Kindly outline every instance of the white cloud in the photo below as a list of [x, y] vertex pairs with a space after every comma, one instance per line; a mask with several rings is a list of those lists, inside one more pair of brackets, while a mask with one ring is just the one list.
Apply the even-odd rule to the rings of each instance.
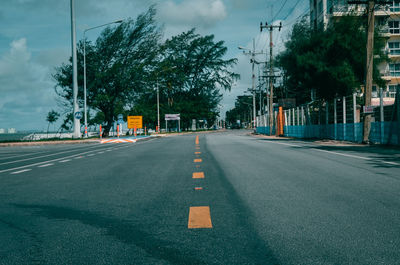
[[42, 127], [47, 112], [52, 108], [56, 107], [55, 102], [54, 83], [51, 79], [49, 68], [33, 61], [32, 56], [27, 46], [27, 40], [22, 38], [11, 42], [9, 50], [0, 57], [0, 127], [15, 127], [21, 129]]
[[159, 4], [158, 9], [158, 14], [160, 19], [164, 22], [168, 24], [175, 25], [185, 25], [195, 27], [209, 28], [213, 26], [218, 22], [225, 19], [227, 15], [226, 9], [224, 3], [220, 0], [190, 0], [184, 1], [178, 4], [170, 0]]

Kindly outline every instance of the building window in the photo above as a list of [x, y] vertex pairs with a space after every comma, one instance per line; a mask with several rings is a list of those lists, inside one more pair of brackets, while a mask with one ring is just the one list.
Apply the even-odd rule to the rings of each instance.
[[400, 76], [400, 63], [390, 63], [389, 66], [390, 76]]
[[400, 34], [400, 21], [390, 21], [388, 22], [389, 26], [389, 32], [392, 34]]
[[400, 42], [389, 42], [388, 45], [390, 55], [400, 55]]
[[396, 91], [397, 85], [389, 85], [388, 88], [388, 97], [393, 98], [395, 98], [396, 94]]
[[393, 0], [391, 4], [390, 5], [390, 11], [393, 12], [400, 12], [400, 0]]

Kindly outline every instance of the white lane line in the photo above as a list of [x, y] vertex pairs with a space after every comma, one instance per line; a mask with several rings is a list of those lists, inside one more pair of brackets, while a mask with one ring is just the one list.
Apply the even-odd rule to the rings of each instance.
[[311, 150], [323, 152], [337, 155], [341, 156], [355, 158], [370, 161], [374, 161], [386, 164], [394, 165], [399, 166], [400, 164], [400, 163], [393, 162], [381, 160], [378, 160], [374, 158], [358, 156], [356, 155], [347, 154], [331, 151], [318, 149], [316, 148], [303, 146], [291, 144], [284, 143], [278, 142], [270, 142], [272, 143], [290, 146], [307, 148]]
[[40, 165], [37, 167], [42, 168], [54, 165], [54, 163], [47, 163], [49, 164]]
[[86, 156], [90, 157], [96, 155], [94, 154], [89, 154]]
[[19, 174], [25, 172], [31, 171], [31, 169], [26, 169], [22, 170], [9, 173], [11, 174]]
[[[64, 162], [68, 162], [65, 159], [71, 158], [72, 159], [75, 157], [90, 153], [96, 152], [98, 150], [92, 150], [94, 151], [89, 151], [78, 154], [68, 156], [56, 159], [40, 162], [39, 162], [32, 164], [18, 167], [14, 168], [7, 169], [3, 170], [0, 170], [0, 173], [2, 173], [20, 169], [23, 169], [29, 167], [36, 166], [52, 162], [58, 161], [62, 162], [61, 159]], [[125, 148], [132, 146], [131, 144], [125, 144], [118, 148], [115, 148], [115, 150]]]
[[36, 159], [41, 158], [58, 155], [61, 154], [77, 151], [78, 151], [84, 148], [88, 149], [92, 149], [97, 147], [101, 147], [101, 145], [100, 144], [96, 144], [95, 146], [88, 147], [86, 146], [74, 149], [70, 149], [66, 151], [45, 155], [29, 158], [18, 160], [6, 162], [0, 163], [0, 165], [12, 164], [13, 163], [22, 162]]
[[103, 154], [105, 152], [101, 151], [103, 152], [98, 152], [98, 154]]
[[84, 157], [82, 156], [78, 156], [78, 157], [73, 158], [75, 159], [80, 159]]
[[71, 159], [67, 159], [65, 160], [59, 161], [59, 163], [63, 163], [71, 161]]

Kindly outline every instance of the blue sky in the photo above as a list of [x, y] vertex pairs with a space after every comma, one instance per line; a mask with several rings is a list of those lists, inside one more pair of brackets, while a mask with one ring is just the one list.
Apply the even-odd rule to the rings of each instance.
[[[45, 115], [52, 109], [58, 109], [54, 88], [55, 84], [51, 77], [55, 67], [67, 61], [71, 53], [70, 12], [70, 0], [1, 0], [0, 19], [0, 128], [17, 128], [17, 130], [38, 129], [46, 129]], [[266, 51], [269, 42], [267, 32], [260, 33], [259, 26], [261, 21], [270, 23], [273, 19], [275, 23], [283, 22], [283, 32], [275, 32], [274, 42], [277, 53], [281, 50], [295, 19], [308, 12], [309, 0], [283, 0], [279, 1], [267, 0], [132, 0], [75, 0], [77, 37], [82, 39], [83, 29], [130, 17], [134, 18], [139, 14], [147, 10], [151, 4], [156, 4], [158, 22], [165, 25], [165, 38], [169, 37], [195, 27], [200, 34], [214, 34], [216, 40], [224, 40], [228, 49], [227, 58], [239, 58], [238, 65], [233, 69], [243, 77], [234, 86], [231, 92], [225, 92], [221, 109], [223, 113], [233, 107], [236, 96], [241, 94], [251, 86], [251, 66], [248, 58], [238, 50], [237, 46], [252, 47], [252, 38], [256, 40], [256, 49]], [[93, 40], [99, 35], [100, 29], [88, 32], [88, 37]]]

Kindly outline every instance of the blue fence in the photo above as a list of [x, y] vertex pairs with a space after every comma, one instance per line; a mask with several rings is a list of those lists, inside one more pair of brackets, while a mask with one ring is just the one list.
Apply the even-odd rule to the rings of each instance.
[[[348, 123], [346, 124], [313, 125], [306, 125], [284, 126], [284, 136], [290, 137], [308, 139], [314, 138], [319, 139], [328, 139], [357, 142], [361, 142], [363, 137], [363, 123]], [[400, 143], [397, 133], [397, 122], [372, 122], [371, 124], [370, 141], [374, 143], [389, 144], [399, 145]], [[257, 133], [269, 135], [269, 126], [264, 127], [257, 127]], [[273, 136], [275, 133], [275, 127], [273, 130]], [[384, 134], [380, 134], [382, 130]]]

